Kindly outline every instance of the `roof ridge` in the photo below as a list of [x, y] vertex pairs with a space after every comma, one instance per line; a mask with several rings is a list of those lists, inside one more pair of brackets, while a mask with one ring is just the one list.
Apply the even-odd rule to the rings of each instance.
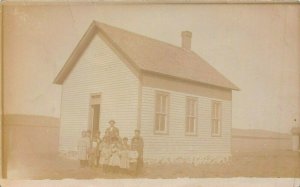
[[106, 23], [101, 22], [94, 20], [94, 21], [96, 24], [96, 26], [100, 25], [104, 25], [106, 27], [112, 28], [120, 31], [128, 33], [134, 35], [144, 38], [151, 40], [155, 42], [163, 43], [170, 46], [171, 47], [181, 50], [185, 52], [191, 52], [196, 53], [192, 50], [188, 50], [176, 45], [163, 41], [147, 36], [133, 32], [134, 31], [131, 31], [121, 28], [106, 24]]
[[[163, 45], [171, 50], [177, 51], [174, 53], [182, 54], [191, 57], [189, 58], [193, 58], [197, 61], [202, 61], [203, 63], [202, 64], [208, 67], [217, 73], [219, 77], [227, 81], [227, 87], [229, 83], [230, 84], [232, 85], [228, 86], [232, 88], [232, 89], [239, 90], [239, 88], [234, 84], [230, 81], [222, 74], [215, 68], [194, 51], [190, 49], [190, 50], [185, 49], [179, 46], [174, 45], [151, 37], [136, 33], [132, 31], [126, 30], [122, 28], [116, 27], [102, 22], [96, 21], [94, 20], [93, 22], [96, 26], [99, 29], [103, 32], [107, 34], [108, 36], [111, 35], [110, 32], [121, 33], [125, 36], [131, 36], [143, 40], [148, 41], [153, 44], [156, 44]], [[144, 69], [144, 66], [140, 66], [141, 69]], [[194, 62], [197, 63], [195, 64], [201, 65], [201, 63]], [[216, 86], [220, 86], [223, 87], [223, 86], [215, 84]]]

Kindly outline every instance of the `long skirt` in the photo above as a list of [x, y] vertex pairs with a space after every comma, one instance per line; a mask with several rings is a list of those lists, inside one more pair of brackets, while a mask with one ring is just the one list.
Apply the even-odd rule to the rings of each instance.
[[120, 166], [120, 158], [118, 154], [112, 154], [111, 159], [110, 157], [109, 165], [112, 166]]
[[126, 150], [124, 150], [120, 152], [120, 168], [124, 169], [128, 169], [129, 167], [129, 162], [128, 151]]

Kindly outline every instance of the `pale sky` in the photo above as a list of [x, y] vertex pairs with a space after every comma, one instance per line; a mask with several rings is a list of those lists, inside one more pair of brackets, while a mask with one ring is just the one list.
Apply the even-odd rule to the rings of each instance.
[[300, 36], [299, 7], [292, 5], [217, 5], [210, 4], [192, 5], [103, 5], [90, 4], [89, 6], [78, 5], [36, 6], [16, 6], [10, 5], [4, 7], [4, 114], [24, 114], [60, 117], [61, 86], [52, 84], [56, 75], [90, 24], [94, 20], [102, 22], [163, 41], [179, 46], [181, 42], [180, 32], [187, 29], [193, 33], [192, 42], [192, 49], [203, 58], [239, 87], [242, 91], [233, 91], [233, 128], [260, 129], [282, 132], [288, 132], [293, 124], [298, 123], [300, 114], [300, 83]]

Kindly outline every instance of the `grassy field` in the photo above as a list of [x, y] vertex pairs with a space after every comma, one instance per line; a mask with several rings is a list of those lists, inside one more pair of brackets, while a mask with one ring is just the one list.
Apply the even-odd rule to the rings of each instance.
[[[295, 152], [289, 151], [291, 148], [291, 141], [289, 135], [259, 130], [241, 130], [233, 129], [232, 147], [232, 158], [225, 164], [206, 164], [195, 166], [188, 164], [165, 164], [149, 165], [145, 164], [144, 171], [137, 178], [172, 178], [185, 177], [200, 178], [233, 177], [275, 177], [300, 178], [300, 152]], [[34, 117], [30, 116], [9, 116], [5, 121], [10, 133], [7, 141], [9, 153], [8, 158], [8, 179], [54, 179], [73, 178], [80, 179], [103, 178], [131, 178], [131, 176], [120, 174], [104, 174], [100, 168], [79, 168], [79, 163], [75, 160], [69, 160], [58, 157], [59, 132], [58, 119], [47, 118], [38, 116]]]
[[[234, 154], [228, 163], [224, 164], [205, 164], [197, 166], [194, 166], [190, 164], [169, 164], [149, 165], [145, 164], [144, 171], [136, 178], [171, 178], [186, 177], [197, 178], [232, 177], [279, 177], [300, 178], [300, 153], [288, 151], [281, 151], [269, 152], [246, 153]], [[8, 175], [10, 179], [55, 179], [72, 178], [81, 179], [104, 178], [133, 178], [130, 176], [125, 174], [103, 173], [100, 168], [79, 168], [78, 161], [60, 158], [53, 155], [50, 157], [36, 157], [32, 156], [26, 157], [26, 160], [19, 159], [14, 165], [9, 165], [9, 170]]]

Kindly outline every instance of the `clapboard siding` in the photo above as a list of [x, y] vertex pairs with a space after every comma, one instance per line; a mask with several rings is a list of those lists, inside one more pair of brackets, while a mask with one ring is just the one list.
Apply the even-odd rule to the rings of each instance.
[[[213, 99], [205, 97], [185, 94], [179, 92], [164, 90], [170, 94], [169, 123], [169, 133], [162, 135], [154, 134], [154, 124], [155, 94], [158, 89], [149, 87], [142, 87], [142, 96], [141, 129], [145, 143], [144, 153], [146, 158], [169, 157], [184, 157], [193, 155], [230, 154], [231, 126], [231, 101], [225, 100], [217, 100], [222, 102], [222, 135], [219, 137], [211, 137], [211, 104]], [[186, 97], [189, 96], [198, 97], [198, 127], [196, 136], [185, 136], [185, 117]]]
[[60, 150], [65, 151], [76, 151], [77, 145], [77, 140], [80, 136], [82, 130], [86, 130], [88, 127], [89, 109], [89, 99], [91, 93], [101, 93], [100, 118], [100, 129], [103, 133], [108, 126], [108, 120], [114, 119], [117, 123], [116, 125], [119, 129], [122, 136], [132, 136], [133, 132], [137, 125], [137, 114], [138, 92], [138, 87], [139, 83], [137, 78], [110, 48], [104, 43], [100, 37], [95, 36], [92, 40], [63, 84], [61, 118], [60, 141]]

